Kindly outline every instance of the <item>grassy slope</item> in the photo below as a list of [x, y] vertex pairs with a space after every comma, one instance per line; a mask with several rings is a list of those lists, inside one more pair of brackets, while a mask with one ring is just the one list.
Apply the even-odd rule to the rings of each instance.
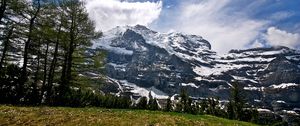
[[253, 124], [220, 118], [215, 117], [206, 115], [195, 115], [175, 113], [171, 113], [156, 111], [132, 110], [107, 109], [97, 108], [74, 108], [52, 107], [20, 107], [4, 106], [0, 106], [0, 125], [55, 125], [67, 125], [71, 126], [76, 125], [105, 125], [109, 126], [130, 125], [138, 126], [151, 125], [159, 126], [166, 125], [187, 125], [189, 126], [194, 125], [201, 126], [201, 125], [216, 126], [214, 125], [221, 126], [227, 125], [234, 126], [251, 126], [255, 124]]

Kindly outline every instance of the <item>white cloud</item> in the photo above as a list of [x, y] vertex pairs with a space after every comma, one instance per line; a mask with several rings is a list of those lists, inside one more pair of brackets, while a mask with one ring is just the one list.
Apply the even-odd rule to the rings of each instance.
[[276, 46], [280, 45], [285, 46], [292, 48], [294, 48], [300, 45], [300, 34], [296, 33], [290, 33], [286, 31], [278, 29], [275, 27], [271, 27], [269, 28], [268, 28], [267, 32], [264, 36], [269, 45]]
[[175, 19], [173, 28], [178, 31], [181, 31], [190, 34], [194, 34], [201, 35], [211, 43], [213, 49], [220, 53], [225, 53], [232, 49], [238, 49], [245, 48], [249, 43], [253, 42], [263, 29], [267, 23], [266, 21], [259, 21], [251, 19], [240, 13], [232, 10], [229, 13], [230, 7], [230, 0], [201, 0], [200, 2], [194, 3], [183, 3], [178, 11], [180, 12]]
[[257, 48], [264, 47], [264, 46], [259, 40], [255, 40], [253, 44], [251, 44], [251, 48]]
[[160, 13], [162, 9], [162, 2], [131, 2], [116, 0], [86, 0], [86, 7], [88, 12], [91, 19], [95, 21], [97, 30], [101, 30], [105, 31], [115, 27], [118, 26], [130, 25], [134, 25], [139, 24], [147, 26], [159, 17]]
[[290, 17], [294, 15], [294, 13], [286, 11], [278, 11], [280, 12], [273, 13], [270, 17], [271, 20], [277, 20], [278, 21], [283, 20]]

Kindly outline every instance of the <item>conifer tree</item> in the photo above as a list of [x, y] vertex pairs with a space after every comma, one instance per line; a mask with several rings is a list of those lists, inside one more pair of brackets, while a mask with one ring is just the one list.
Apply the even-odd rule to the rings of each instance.
[[33, 2], [29, 4], [30, 8], [27, 8], [27, 12], [30, 14], [28, 18], [29, 18], [28, 30], [27, 37], [26, 42], [25, 40], [24, 48], [23, 61], [21, 79], [20, 83], [17, 88], [18, 90], [18, 98], [22, 98], [23, 97], [25, 92], [24, 89], [24, 85], [27, 81], [28, 73], [27, 74], [27, 69], [29, 57], [28, 57], [30, 49], [29, 51], [29, 48], [31, 43], [34, 36], [33, 32], [36, 27], [36, 25], [35, 23], [38, 16], [40, 12], [41, 7], [40, 0], [36, 0], [38, 1], [33, 1]]
[[138, 109], [147, 109], [148, 104], [147, 97], [141, 97], [138, 102], [136, 106]]
[[229, 103], [231, 104], [228, 104], [228, 110], [226, 110], [230, 112], [229, 114], [228, 112], [230, 118], [232, 118], [231, 116], [232, 116], [231, 110], [232, 112], [233, 110], [234, 116], [232, 117], [235, 119], [241, 120], [241, 118], [243, 115], [243, 109], [245, 106], [245, 99], [241, 88], [239, 87], [238, 82], [234, 82], [232, 85], [230, 98], [230, 102]]
[[[72, 72], [75, 68], [76, 69], [73, 65], [74, 63], [74, 59], [78, 58], [78, 54], [83, 53], [86, 48], [91, 45], [91, 40], [99, 35], [95, 32], [95, 30], [94, 23], [88, 18], [88, 14], [84, 8], [84, 6], [82, 2], [77, 0], [67, 0], [62, 3], [63, 12], [67, 14], [65, 19], [67, 23], [64, 23], [65, 27], [68, 31], [67, 36], [68, 36], [65, 43], [64, 52], [64, 59], [62, 67], [62, 72], [60, 86], [60, 95], [64, 95], [64, 94], [69, 89], [67, 89], [74, 78], [71, 77], [73, 76]], [[77, 54], [77, 57], [74, 57], [74, 54]]]
[[206, 98], [204, 99], [200, 102], [200, 103], [201, 109], [200, 107], [200, 112], [204, 114], [207, 113], [208, 103]]
[[150, 91], [148, 97], [149, 97], [148, 108], [148, 109], [153, 110], [158, 110], [159, 108], [159, 106], [156, 98], [153, 98], [153, 97], [151, 93], [153, 91]]
[[164, 110], [168, 112], [172, 111], [173, 110], [172, 103], [170, 95], [167, 100], [166, 106]]

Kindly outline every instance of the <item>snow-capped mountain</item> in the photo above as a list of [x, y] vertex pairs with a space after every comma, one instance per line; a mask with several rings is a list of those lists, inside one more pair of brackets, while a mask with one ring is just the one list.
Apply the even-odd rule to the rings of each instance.
[[238, 81], [241, 86], [246, 90], [250, 102], [254, 104], [265, 106], [271, 106], [279, 101], [283, 101], [289, 108], [300, 108], [300, 51], [295, 50], [285, 47], [256, 48], [245, 50], [233, 50], [226, 54], [221, 56], [211, 49], [210, 43], [206, 40], [199, 36], [179, 33], [159, 33], [140, 25], [132, 26], [117, 27], [105, 33], [103, 37], [93, 42], [92, 50], [106, 50], [108, 54], [105, 67], [108, 78], [107, 79], [111, 84], [109, 90], [117, 94], [127, 94], [134, 97], [147, 96], [151, 92], [155, 98], [165, 98], [178, 93], [183, 86], [188, 90], [189, 95], [196, 98], [216, 96], [222, 99], [228, 99], [232, 81]]

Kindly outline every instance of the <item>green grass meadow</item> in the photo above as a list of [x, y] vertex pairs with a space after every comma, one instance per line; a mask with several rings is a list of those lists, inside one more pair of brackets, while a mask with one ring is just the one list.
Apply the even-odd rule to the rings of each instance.
[[57, 107], [20, 107], [0, 105], [0, 126], [8, 126], [13, 125], [17, 126], [22, 125], [35, 125], [40, 126], [47, 125], [51, 126], [53, 125], [74, 126], [83, 126], [87, 125], [98, 126], [171, 126], [175, 125], [182, 126], [255, 126], [255, 124], [220, 118], [208, 115], [196, 115], [168, 112], [155, 111], [141, 110], [117, 109], [90, 108], [79, 108]]

